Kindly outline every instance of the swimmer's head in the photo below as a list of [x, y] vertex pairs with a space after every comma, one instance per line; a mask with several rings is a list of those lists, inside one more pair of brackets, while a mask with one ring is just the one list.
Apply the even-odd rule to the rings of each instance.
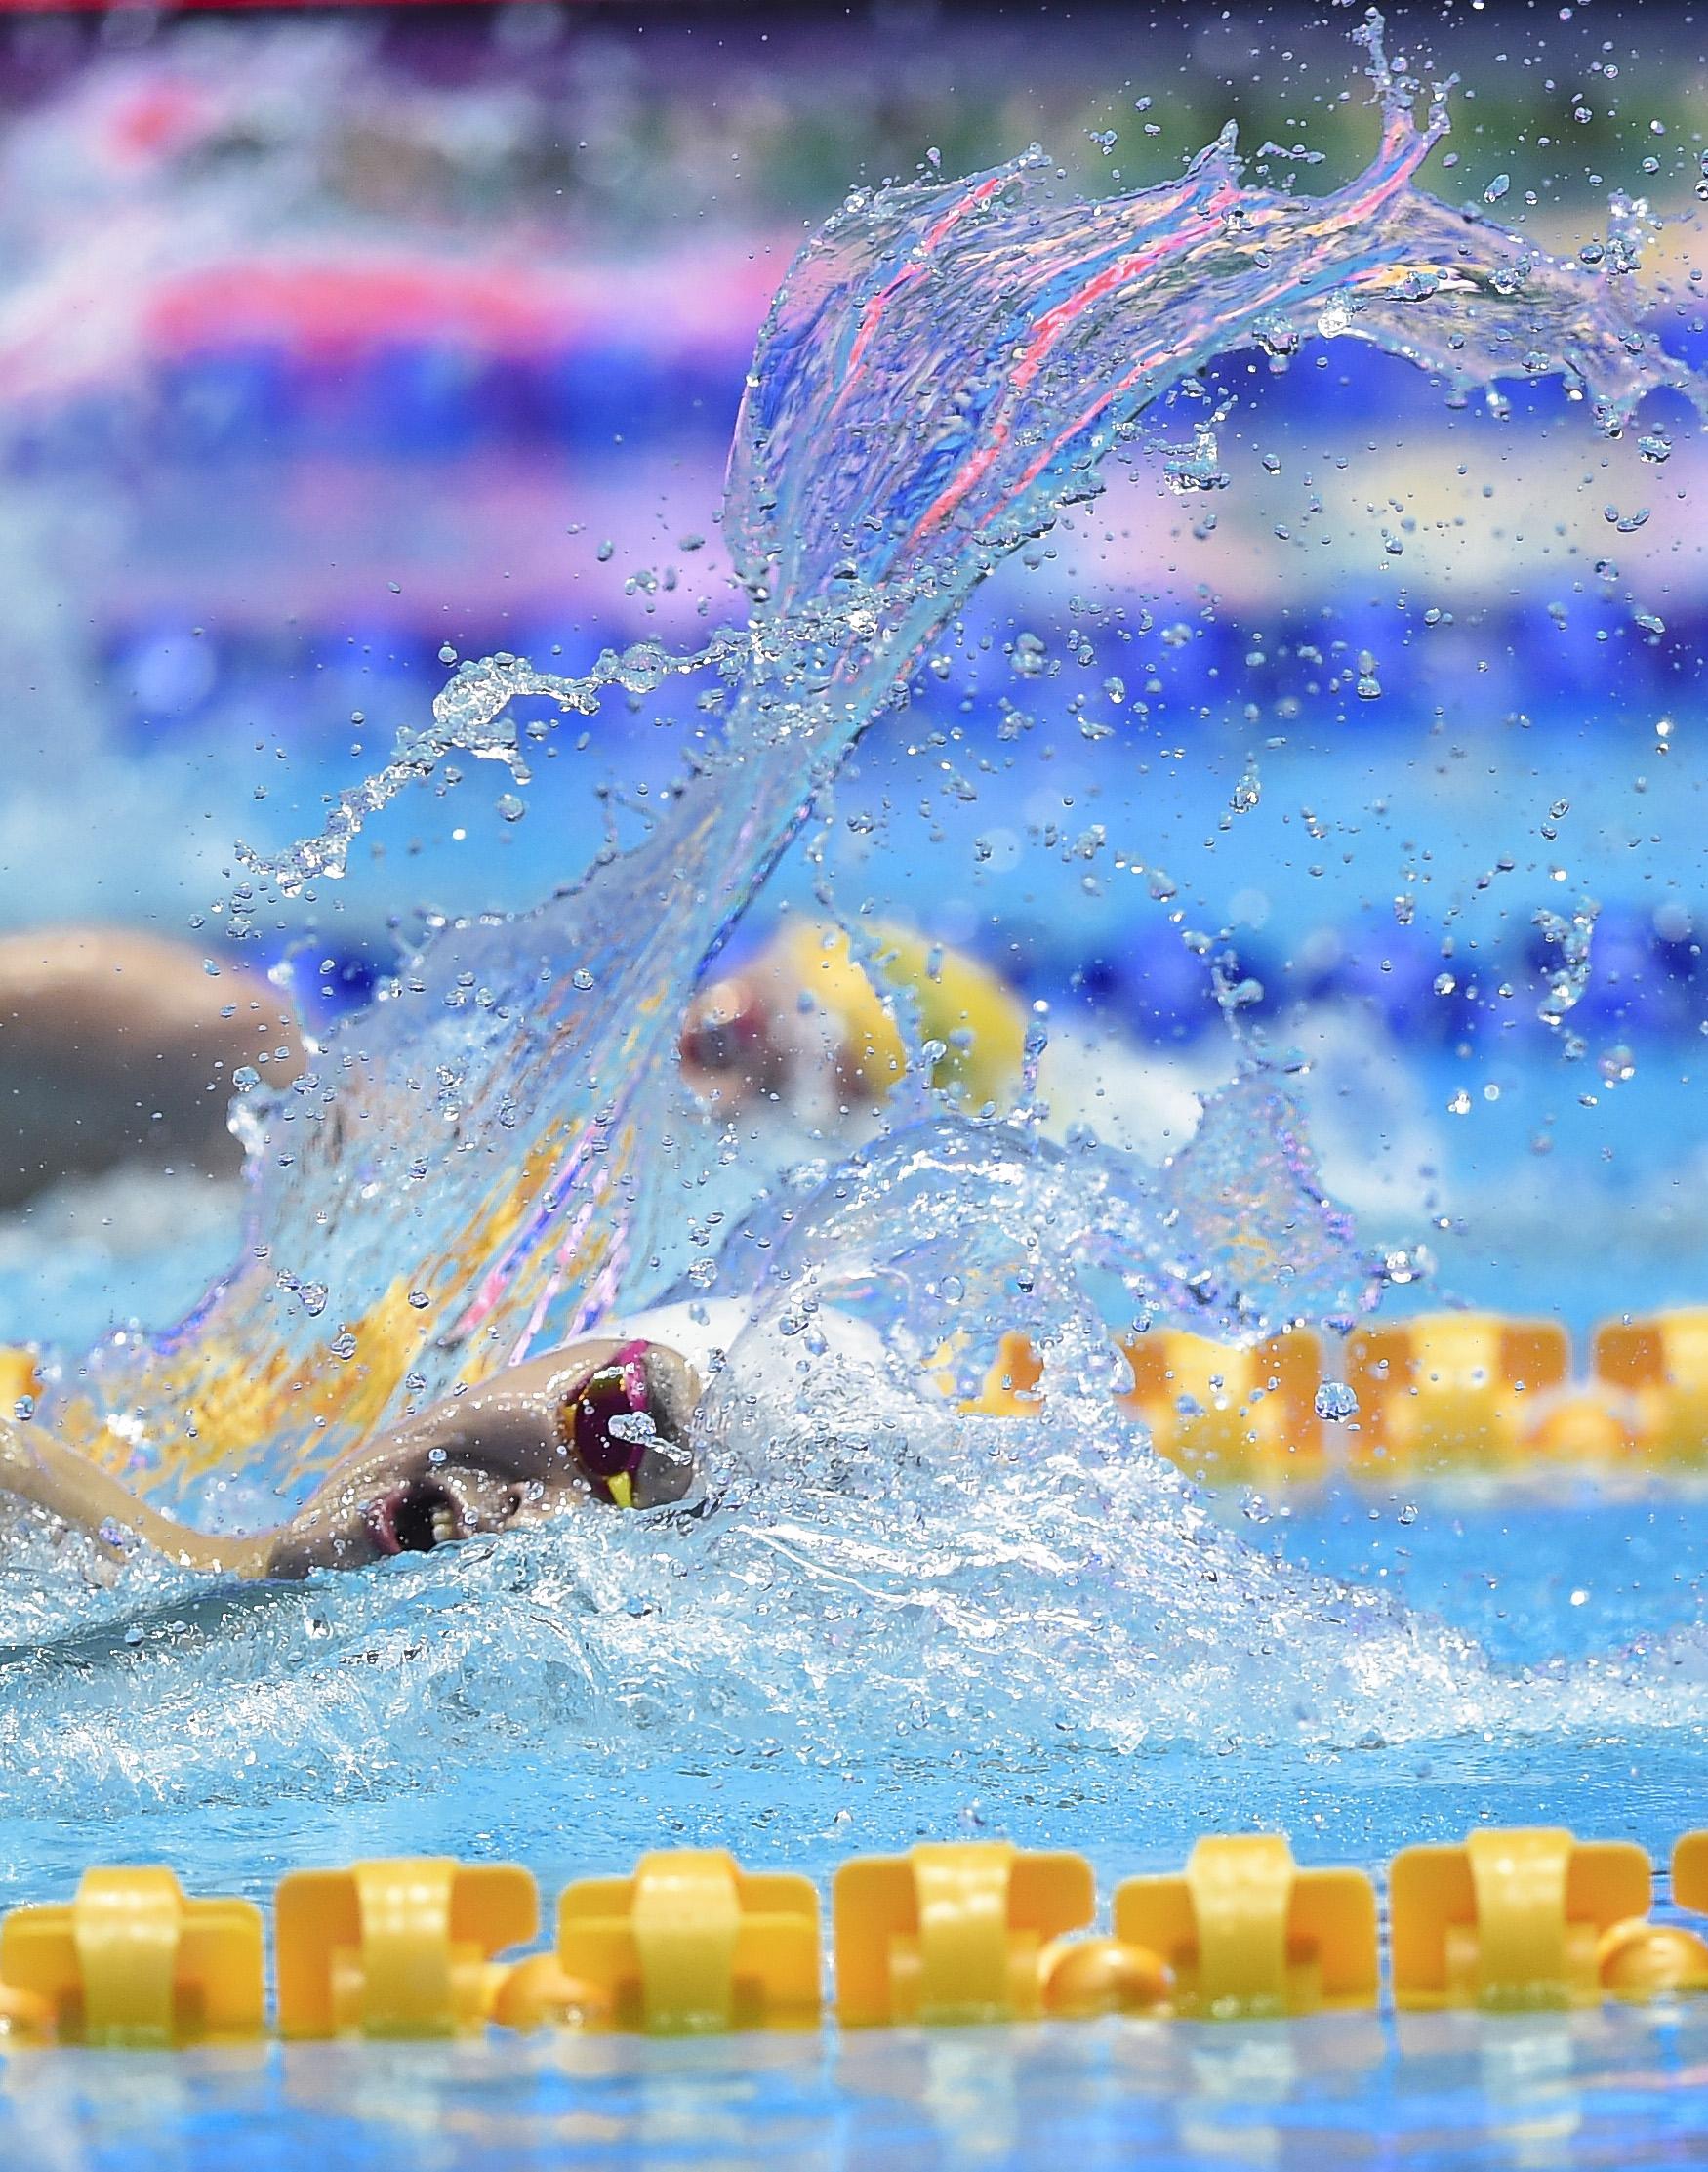
[[732, 1101], [780, 1086], [788, 1063], [774, 1027], [771, 1002], [756, 977], [737, 972], [709, 984], [692, 999], [678, 1046], [685, 1079], [697, 1093]]
[[698, 1394], [698, 1379], [679, 1354], [658, 1343], [604, 1344], [602, 1363], [535, 1362], [425, 1414], [349, 1458], [282, 1533], [267, 1566], [273, 1577], [303, 1576], [322, 1567], [346, 1568], [544, 1521], [594, 1500], [639, 1510], [664, 1505], [686, 1495], [694, 1473], [687, 1434]]
[[647, 1508], [680, 1498], [691, 1482], [693, 1468], [686, 1436], [693, 1410], [695, 1384], [691, 1371], [675, 1353], [642, 1340], [624, 1345], [609, 1365], [597, 1371], [561, 1410], [559, 1424], [581, 1477], [597, 1496], [623, 1507]]
[[930, 1084], [973, 1108], [1010, 1102], [1023, 1073], [1027, 1020], [1024, 1005], [998, 976], [973, 958], [903, 929], [869, 922], [857, 948], [847, 930], [801, 919], [791, 922], [747, 966], [704, 987], [691, 1004], [679, 1043], [683, 1075], [693, 1090], [729, 1108], [759, 1096], [780, 1097], [801, 1110], [831, 1095], [843, 1108], [879, 1105], [914, 1059], [904, 1019], [912, 1013], [919, 1044], [940, 1043], [929, 1069]]

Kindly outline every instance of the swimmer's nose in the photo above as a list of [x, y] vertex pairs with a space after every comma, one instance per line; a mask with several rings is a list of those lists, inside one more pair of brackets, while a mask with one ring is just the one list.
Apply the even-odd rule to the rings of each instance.
[[692, 1480], [692, 1464], [686, 1442], [680, 1397], [671, 1391], [663, 1375], [669, 1363], [687, 1373], [673, 1355], [638, 1339], [623, 1348], [611, 1365], [592, 1374], [575, 1401], [569, 1432], [575, 1457], [596, 1495], [622, 1507], [648, 1508], [682, 1496]]

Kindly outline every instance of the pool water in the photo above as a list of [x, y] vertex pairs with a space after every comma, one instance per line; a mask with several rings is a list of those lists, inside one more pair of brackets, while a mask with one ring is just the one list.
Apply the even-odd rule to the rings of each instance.
[[1371, 2017], [1212, 2029], [1145, 2024], [674, 2043], [615, 2040], [467, 2046], [301, 2047], [252, 2055], [194, 2054], [170, 2062], [114, 2053], [96, 2060], [56, 2052], [9, 2068], [0, 2129], [18, 2162], [89, 2172], [121, 2165], [169, 2172], [239, 2162], [269, 2172], [312, 2159], [332, 2172], [455, 2172], [551, 2165], [778, 2166], [831, 2172], [858, 2167], [1046, 2166], [1067, 2151], [1087, 2166], [1413, 2167], [1441, 2172], [1515, 2167], [1624, 2168], [1697, 2162], [1704, 2127], [1701, 2094], [1708, 2027], [1697, 2007], [1663, 2013], [1625, 2010], [1548, 2021], [1414, 2015], [1395, 2030]]
[[[324, 1589], [185, 1595], [0, 1660], [8, 1810], [0, 1822], [0, 1901], [64, 1892], [93, 1860], [167, 1862], [192, 1886], [266, 1899], [285, 1868], [397, 1852], [445, 1852], [527, 1863], [546, 1893], [661, 1846], [735, 1844], [749, 1866], [803, 1868], [826, 1884], [838, 1861], [933, 1837], [1002, 1835], [1089, 1854], [1104, 1894], [1130, 1870], [1176, 1868], [1200, 1832], [1283, 1828], [1303, 1862], [1379, 1865], [1402, 1844], [1457, 1839], [1478, 1824], [1566, 1823], [1587, 1835], [1636, 1838], [1661, 1861], [1701, 1797], [1699, 1703], [1708, 1701], [1708, 1638], [1676, 1624], [1701, 1621], [1701, 1499], [1680, 1484], [1610, 1496], [1586, 1481], [1520, 1489], [1436, 1481], [1398, 1492], [1341, 1487], [1218, 1498], [1221, 1519], [1295, 1565], [1381, 1586], [1480, 1643], [1509, 1685], [1480, 1716], [1473, 1695], [1432, 1732], [1362, 1722], [1355, 1738], [1306, 1708], [1263, 1745], [1228, 1727], [1225, 1701], [1124, 1750], [1065, 1720], [993, 1749], [988, 1719], [919, 1703], [889, 1742], [866, 1730], [812, 1743], [732, 1702], [728, 1729], [683, 1741], [635, 1679], [566, 1680], [589, 1661], [544, 1606], [544, 1563], [509, 1562], [502, 1583], [537, 1619], [521, 1677], [498, 1695], [474, 1673], [488, 1561], [427, 1577], [407, 1561], [363, 1581], [400, 1587], [382, 1613], [336, 1623]], [[1692, 2006], [1520, 2019], [1344, 2017], [1257, 2028], [1139, 2023], [670, 2044], [567, 2038], [446, 2046], [305, 2046], [170, 2058], [20, 2052], [0, 2076], [0, 2128], [14, 2161], [77, 2171], [305, 2162], [486, 2168], [538, 2163], [1044, 2164], [1067, 2143], [1088, 2163], [1630, 2166], [1690, 2161], [1703, 2132], [1708, 2019]], [[353, 1697], [298, 1668], [316, 1619]], [[462, 1745], [439, 1776], [397, 1734], [415, 1725]], [[1510, 1684], [1564, 1685], [1515, 1729]], [[595, 1730], [588, 1709], [602, 1697], [625, 1722]]]
[[[166, 1862], [193, 1888], [265, 1897], [287, 1868], [411, 1851], [520, 1860], [546, 1890], [677, 1843], [827, 1878], [846, 1856], [981, 1834], [1083, 1850], [1101, 1880], [1178, 1865], [1200, 1833], [1283, 1828], [1302, 1862], [1362, 1865], [1487, 1824], [1559, 1823], [1665, 1853], [1701, 1807], [1708, 1676], [1697, 1488], [1536, 1481], [1199, 1495], [1109, 1408], [1108, 1329], [1136, 1314], [1236, 1332], [1462, 1300], [1592, 1324], [1708, 1292], [1699, 1115], [1703, 560], [1688, 369], [1702, 360], [1699, 284], [1640, 301], [1510, 230], [1412, 188], [1443, 116], [1371, 41], [1383, 148], [1322, 208], [1215, 144], [1183, 181], [1091, 208], [1044, 162], [854, 195], [792, 277], [748, 381], [724, 519], [712, 462], [788, 238], [657, 257], [615, 287], [512, 247], [488, 300], [526, 352], [468, 352], [422, 319], [460, 285], [419, 231], [381, 284], [397, 322], [361, 317], [377, 229], [272, 197], [303, 146], [288, 131], [234, 188], [154, 176], [118, 278], [101, 203], [73, 206], [61, 254], [123, 303], [124, 370], [48, 367], [13, 390], [20, 580], [6, 672], [36, 703], [7, 840], [7, 909], [182, 917], [211, 955], [274, 963], [322, 1037], [314, 1086], [247, 1104], [248, 1197], [132, 1175], [54, 1195], [0, 1229], [0, 1333], [56, 1346], [42, 1408], [198, 1512], [241, 1522], [300, 1490], [307, 1447], [281, 1377], [317, 1368], [334, 1445], [377, 1396], [389, 1411], [617, 1308], [712, 1289], [752, 1315], [703, 1409], [704, 1519], [597, 1519], [289, 1588], [224, 1589], [140, 1560], [117, 1584], [75, 1539], [26, 1524], [0, 1558], [0, 1903], [62, 1895], [93, 1861]], [[0, 2070], [0, 2140], [25, 2164], [1039, 2161], [1623, 2164], [1694, 2160], [1708, 2024], [1693, 2008], [1506, 2022], [1373, 2017], [1248, 2029], [1134, 2023], [954, 2035], [295, 2049], [168, 2061], [20, 2054]], [[805, 909], [907, 918], [996, 963], [1031, 1002], [1037, 1078], [1012, 1121], [948, 1111], [911, 1079], [874, 1121], [811, 1138], [693, 1109], [674, 1083], [674, 1023], [712, 948]], [[1045, 1418], [966, 1425], [919, 1386], [938, 1341], [1014, 1325], [1050, 1352]], [[273, 59], [249, 83], [201, 62], [183, 109], [240, 164], [266, 136]], [[255, 1382], [244, 1459], [174, 1479], [183, 1413]], [[1566, 1015], [1545, 1016], [1574, 915], [1596, 933]], [[314, 114], [337, 107], [338, 43], [294, 51]], [[818, 1334], [856, 1308], [887, 1355], [863, 1372]], [[420, 1310], [418, 1368], [376, 1324], [399, 1288]], [[337, 259], [305, 282], [278, 275], [279, 233]], [[53, 630], [88, 581], [95, 636]], [[470, 663], [522, 647], [550, 677]]]

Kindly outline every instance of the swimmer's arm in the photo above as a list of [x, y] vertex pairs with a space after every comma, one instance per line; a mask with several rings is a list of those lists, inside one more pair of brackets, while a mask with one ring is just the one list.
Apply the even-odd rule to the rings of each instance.
[[473, 1425], [514, 1430], [520, 1414], [524, 1436], [547, 1425], [558, 1400], [574, 1395], [620, 1345], [593, 1341], [523, 1368], [458, 1402], [445, 1404], [355, 1450], [334, 1468], [300, 1511], [281, 1526], [248, 1535], [216, 1537], [160, 1513], [86, 1455], [61, 1441], [37, 1420], [26, 1426], [0, 1416], [0, 1491], [38, 1508], [106, 1547], [113, 1528], [134, 1534], [180, 1567], [246, 1578], [300, 1578], [318, 1568], [343, 1566], [348, 1534], [359, 1525], [364, 1503], [390, 1482], [401, 1459], [413, 1453], [422, 1459]]
[[[160, 1513], [86, 1455], [34, 1420], [25, 1426], [0, 1416], [0, 1492], [30, 1504], [106, 1547], [111, 1529], [133, 1533], [165, 1558], [183, 1568], [252, 1579], [273, 1577], [300, 1578], [317, 1568], [341, 1566], [342, 1540], [367, 1498], [383, 1489], [402, 1453], [413, 1447], [426, 1455], [484, 1416], [490, 1423], [539, 1404], [543, 1410], [575, 1393], [620, 1345], [598, 1340], [522, 1368], [457, 1404], [448, 1402], [353, 1452], [333, 1469], [301, 1510], [279, 1527], [243, 1536], [214, 1537]], [[504, 1406], [500, 1413], [482, 1408], [494, 1402]]]
[[105, 1544], [111, 1528], [132, 1532], [177, 1565], [217, 1574], [256, 1577], [265, 1574], [271, 1537], [221, 1538], [200, 1533], [151, 1508], [115, 1478], [33, 1420], [26, 1426], [0, 1417], [0, 1489]]

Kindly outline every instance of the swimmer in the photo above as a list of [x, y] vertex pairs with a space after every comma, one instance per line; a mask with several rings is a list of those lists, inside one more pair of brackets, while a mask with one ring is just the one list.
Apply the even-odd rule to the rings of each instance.
[[970, 1110], [1010, 1103], [1021, 1080], [1026, 1019], [1020, 1002], [996, 975], [969, 956], [888, 925], [872, 926], [870, 960], [856, 956], [846, 931], [813, 922], [787, 925], [752, 962], [703, 988], [691, 1005], [679, 1044], [684, 1076], [701, 1097], [730, 1105], [760, 1097], [784, 1099], [806, 1114], [816, 1102], [878, 1104], [907, 1067], [907, 1049], [896, 1015], [898, 998], [913, 1003], [922, 1041], [942, 1044], [930, 1080]]
[[302, 1068], [302, 1041], [288, 1003], [266, 980], [228, 964], [211, 976], [198, 950], [123, 929], [62, 927], [0, 936], [0, 1207], [13, 1206], [65, 1174], [95, 1174], [129, 1159], [235, 1173], [242, 1156], [225, 1124], [236, 1072], [246, 1065], [284, 1085]]
[[[1022, 1000], [978, 960], [884, 924], [871, 925], [869, 954], [857, 959], [845, 931], [817, 922], [796, 922], [776, 936], [756, 958], [701, 988], [691, 1004], [679, 1044], [684, 1079], [701, 1099], [723, 1111], [768, 1102], [821, 1134], [847, 1135], [849, 1118], [877, 1107], [907, 1067], [908, 1053], [896, 1013], [898, 998], [912, 1002], [921, 1040], [942, 1045], [929, 1078], [964, 1113], [1012, 1109], [1022, 1091], [1028, 1020]], [[1219, 1084], [1219, 1055], [1200, 1069], [1076, 1025], [1071, 1014], [1053, 1022], [1036, 1079], [1038, 1096], [1056, 1118], [1056, 1136], [1082, 1123], [1125, 1150], [1156, 1156], [1175, 1151], [1198, 1127], [1201, 1092]]]
[[359, 1447], [332, 1469], [304, 1508], [277, 1530], [233, 1537], [206, 1535], [152, 1508], [101, 1467], [37, 1425], [0, 1419], [0, 1489], [111, 1547], [131, 1534], [182, 1567], [249, 1579], [301, 1578], [320, 1570], [343, 1570], [551, 1518], [595, 1501], [645, 1510], [682, 1498], [694, 1476], [687, 1430], [701, 1391], [699, 1375], [675, 1350], [642, 1338], [586, 1340], [522, 1364], [433, 1407]]

